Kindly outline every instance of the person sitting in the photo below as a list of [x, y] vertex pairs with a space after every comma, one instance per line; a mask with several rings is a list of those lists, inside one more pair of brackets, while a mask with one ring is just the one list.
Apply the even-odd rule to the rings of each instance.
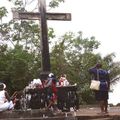
[[68, 86], [69, 84], [69, 83], [66, 77], [66, 74], [62, 74], [59, 80], [59, 85], [62, 86]]
[[14, 109], [19, 110], [17, 109], [21, 109], [21, 98], [23, 93], [21, 92], [23, 91], [15, 91], [13, 95], [11, 96], [11, 100], [12, 100], [14, 105]]
[[14, 107], [13, 103], [10, 99], [10, 97], [7, 91], [5, 90], [6, 86], [4, 83], [0, 83], [0, 112], [13, 109]]

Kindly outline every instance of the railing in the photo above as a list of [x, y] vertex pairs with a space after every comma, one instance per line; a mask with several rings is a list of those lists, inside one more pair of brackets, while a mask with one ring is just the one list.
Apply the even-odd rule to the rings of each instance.
[[[79, 98], [77, 92], [77, 86], [75, 85], [71, 85], [69, 86], [61, 86], [63, 87], [58, 86], [57, 89], [57, 106], [60, 110], [64, 111], [65, 110], [69, 111], [71, 107], [77, 109], [79, 109]], [[23, 109], [38, 109], [47, 107], [48, 105], [49, 99], [48, 101], [49, 92], [48, 94], [49, 89], [48, 91], [49, 88], [40, 89], [36, 88], [34, 89], [29, 89], [25, 90], [24, 95], [24, 102]]]

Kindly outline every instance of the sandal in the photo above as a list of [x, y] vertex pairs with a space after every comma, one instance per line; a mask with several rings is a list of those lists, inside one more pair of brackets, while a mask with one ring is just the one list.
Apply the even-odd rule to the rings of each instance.
[[108, 115], [109, 114], [107, 110], [105, 113], [104, 111], [104, 115]]
[[100, 112], [96, 114], [100, 115], [104, 115], [102, 116], [107, 115], [108, 115], [108, 112]]

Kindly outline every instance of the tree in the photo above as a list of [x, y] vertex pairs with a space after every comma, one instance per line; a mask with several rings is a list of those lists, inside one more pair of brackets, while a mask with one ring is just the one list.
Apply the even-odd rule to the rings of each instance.
[[39, 62], [38, 57], [35, 56], [35, 53], [30, 53], [25, 50], [23, 50], [22, 46], [16, 46], [14, 47], [16, 48], [7, 50], [7, 47], [5, 46], [1, 46], [0, 48], [1, 52], [0, 61], [1, 59], [0, 66], [1, 66], [0, 71], [0, 80], [5, 83], [8, 87], [11, 93], [17, 90], [22, 90], [33, 78], [38, 77], [39, 77], [40, 69], [40, 60]]
[[[0, 80], [6, 83], [11, 93], [17, 90], [21, 90], [34, 78], [38, 78], [40, 74], [41, 68], [41, 60], [40, 41], [40, 29], [38, 23], [33, 21], [21, 20], [17, 21], [11, 20], [7, 23], [2, 23], [2, 19], [7, 16], [8, 10], [4, 7], [3, 6], [0, 10], [0, 15], [1, 23], [0, 27], [1, 39], [2, 44], [0, 47], [1, 52], [2, 52], [0, 57], [1, 61], [0, 63], [1, 67], [0, 74]], [[18, 0], [10, 0], [15, 4], [15, 8], [13, 9], [20, 11], [26, 11], [26, 7], [27, 3], [26, 1]], [[48, 31], [49, 38], [55, 38], [54, 31], [51, 27]], [[50, 3], [51, 7], [54, 7], [60, 4], [57, 3], [64, 1], [62, 0], [55, 0], [56, 4]]]
[[[97, 62], [101, 62], [103, 64], [103, 68], [109, 70], [113, 70], [116, 63], [114, 63], [113, 58], [116, 56], [112, 53], [104, 57], [101, 57], [100, 53], [95, 54], [94, 50], [95, 51], [99, 46], [100, 44], [96, 39], [95, 41], [95, 37], [87, 38], [83, 38], [82, 36], [82, 32], [78, 32], [77, 36], [75, 36], [75, 34], [71, 32], [69, 32], [62, 36], [55, 44], [52, 48], [51, 53], [51, 59], [52, 69], [58, 76], [59, 79], [60, 74], [63, 73], [67, 74], [67, 77], [71, 84], [77, 83], [79, 87], [79, 91], [81, 96], [81, 102], [85, 104], [86, 103], [94, 103], [93, 96], [93, 95], [89, 88], [90, 80], [90, 76], [88, 72], [88, 69], [92, 66], [94, 66]], [[117, 75], [120, 74], [119, 68], [118, 66], [116, 70], [117, 72], [111, 75], [112, 79], [113, 78]]]

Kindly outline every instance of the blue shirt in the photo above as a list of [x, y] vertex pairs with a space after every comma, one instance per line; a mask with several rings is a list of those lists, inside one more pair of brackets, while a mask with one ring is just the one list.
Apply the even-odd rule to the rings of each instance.
[[[95, 67], [92, 68], [91, 69], [90, 67], [89, 72], [92, 76], [94, 80], [99, 80], [101, 83], [101, 89], [105, 89], [109, 89], [110, 81], [109, 75], [108, 71], [102, 69], [98, 69]], [[107, 86], [108, 87], [104, 88], [106, 86], [104, 84], [106, 83], [107, 81]]]

